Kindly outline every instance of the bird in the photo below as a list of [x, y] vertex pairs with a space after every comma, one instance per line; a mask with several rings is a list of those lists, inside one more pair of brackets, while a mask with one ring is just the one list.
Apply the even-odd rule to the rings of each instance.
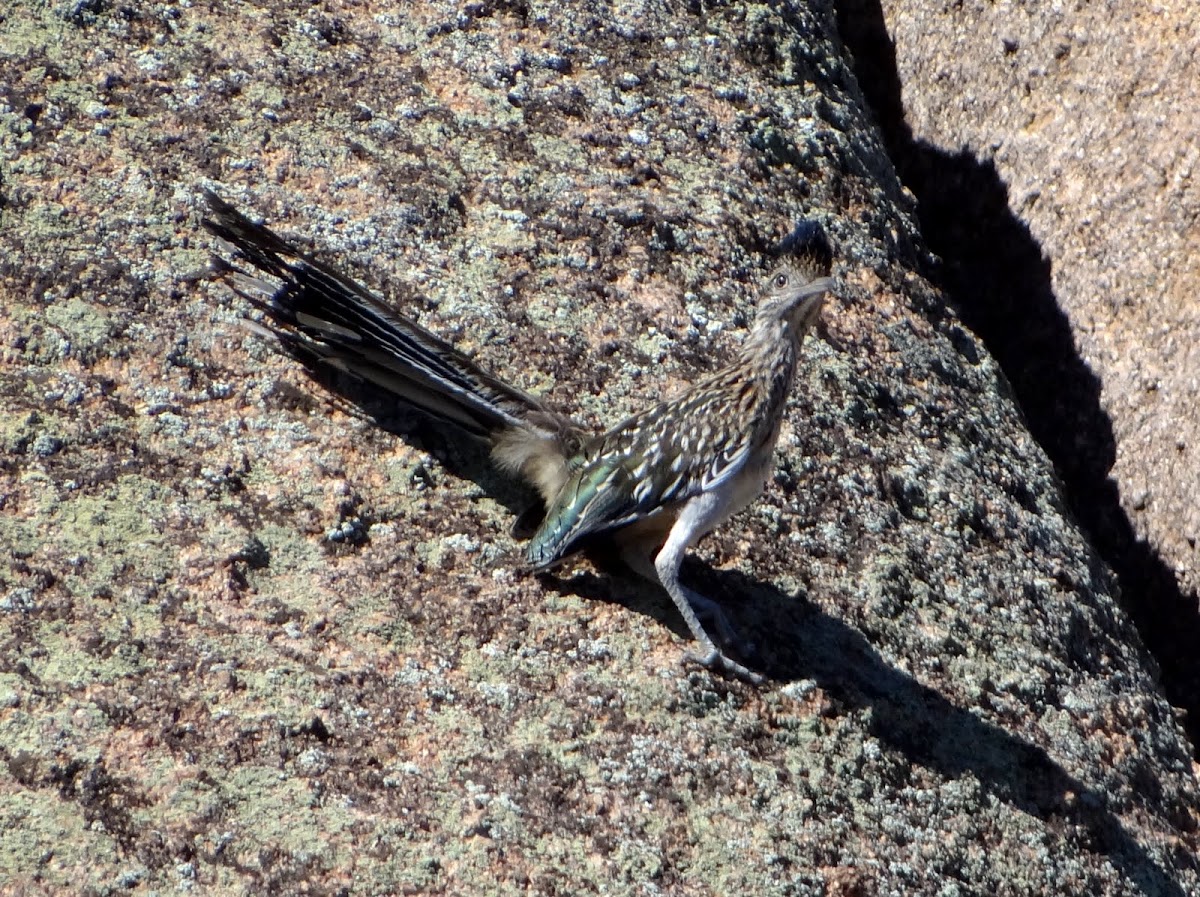
[[759, 496], [769, 475], [802, 344], [834, 287], [831, 251], [823, 230], [816, 222], [803, 221], [788, 240], [788, 252], [767, 274], [750, 331], [731, 362], [673, 396], [652, 404], [597, 434], [488, 370], [449, 343], [376, 297], [363, 286], [239, 212], [234, 206], [206, 188], [203, 227], [216, 238], [226, 255], [213, 254], [208, 271], [264, 314], [252, 328], [310, 367], [328, 367], [382, 388], [405, 403], [486, 443], [496, 467], [535, 488], [544, 511], [524, 550], [527, 568], [541, 573], [606, 539], [633, 571], [662, 586], [681, 615], [698, 647], [683, 658], [717, 672], [761, 685], [766, 678], [719, 648], [699, 618], [708, 619], [726, 645], [738, 641], [719, 603], [681, 584], [679, 574], [686, 553], [697, 541]]

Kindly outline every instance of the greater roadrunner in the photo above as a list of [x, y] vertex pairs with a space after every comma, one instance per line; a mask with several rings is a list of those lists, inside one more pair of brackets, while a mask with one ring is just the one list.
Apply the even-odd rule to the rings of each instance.
[[266, 315], [266, 331], [290, 354], [311, 365], [327, 365], [378, 385], [420, 409], [490, 443], [494, 462], [537, 488], [546, 511], [525, 552], [531, 567], [542, 571], [604, 536], [610, 536], [631, 568], [664, 586], [701, 648], [685, 657], [758, 683], [763, 678], [718, 650], [696, 614], [712, 619], [726, 643], [733, 636], [719, 605], [679, 583], [679, 570], [688, 547], [759, 495], [767, 478], [802, 339], [819, 314], [825, 293], [831, 289], [829, 246], [817, 225], [802, 226], [795, 236], [792, 255], [770, 272], [752, 329], [734, 362], [678, 395], [630, 417], [600, 435], [589, 434], [537, 398], [497, 378], [450, 345], [371, 295], [366, 289], [253, 222], [211, 192], [205, 192], [211, 214], [203, 226], [253, 266], [279, 282], [267, 282], [214, 256], [213, 271]]

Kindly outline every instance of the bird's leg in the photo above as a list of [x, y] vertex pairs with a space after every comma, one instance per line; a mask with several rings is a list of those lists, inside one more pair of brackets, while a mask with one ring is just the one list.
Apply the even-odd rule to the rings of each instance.
[[684, 555], [691, 544], [726, 516], [727, 502], [724, 496], [714, 493], [705, 493], [691, 500], [679, 515], [665, 543], [654, 560], [655, 576], [670, 596], [700, 647], [700, 653], [689, 652], [685, 657], [709, 668], [716, 668], [756, 684], [762, 684], [764, 677], [731, 659], [716, 646], [698, 619], [695, 606], [716, 610], [718, 615], [718, 628], [728, 632], [729, 627], [723, 613], [714, 601], [680, 585], [678, 576]]
[[[739, 644], [740, 640], [734, 631], [724, 610], [718, 602], [679, 583], [679, 587], [698, 617], [716, 628], [720, 642], [725, 645]], [[662, 585], [658, 572], [651, 558], [651, 554], [642, 546], [634, 544], [622, 547], [621, 557], [626, 566], [637, 575], [658, 586]]]

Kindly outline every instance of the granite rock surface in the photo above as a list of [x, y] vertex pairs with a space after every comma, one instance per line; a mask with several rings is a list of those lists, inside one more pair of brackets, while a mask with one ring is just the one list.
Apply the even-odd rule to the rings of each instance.
[[[1052, 463], [1028, 430], [999, 365], [927, 275], [937, 267], [867, 109], [828, 4], [223, 2], [123, 5], [101, 1], [19, 5], [0, 13], [0, 821], [0, 879], [11, 893], [397, 894], [1164, 894], [1196, 893], [1199, 792], [1191, 748], [1105, 562], [1071, 515]], [[462, 439], [335, 382], [317, 382], [239, 323], [249, 308], [201, 278], [212, 243], [200, 229], [200, 187], [210, 187], [336, 264], [515, 382], [598, 427], [720, 365], [743, 335], [771, 249], [803, 218], [820, 220], [836, 246], [839, 289], [806, 351], [766, 497], [702, 544], [684, 579], [724, 601], [771, 683], [760, 689], [680, 665], [686, 631], [663, 595], [586, 560], [541, 579], [521, 574], [512, 522], [529, 501]]]

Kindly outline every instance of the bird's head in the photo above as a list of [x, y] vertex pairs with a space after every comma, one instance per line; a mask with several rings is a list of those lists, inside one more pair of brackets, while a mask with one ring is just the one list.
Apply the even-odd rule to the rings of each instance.
[[766, 280], [757, 318], [758, 325], [786, 325], [798, 339], [816, 322], [826, 294], [832, 290], [834, 283], [831, 273], [832, 253], [822, 228], [814, 222], [804, 222], [781, 244], [781, 259], [771, 271]]

